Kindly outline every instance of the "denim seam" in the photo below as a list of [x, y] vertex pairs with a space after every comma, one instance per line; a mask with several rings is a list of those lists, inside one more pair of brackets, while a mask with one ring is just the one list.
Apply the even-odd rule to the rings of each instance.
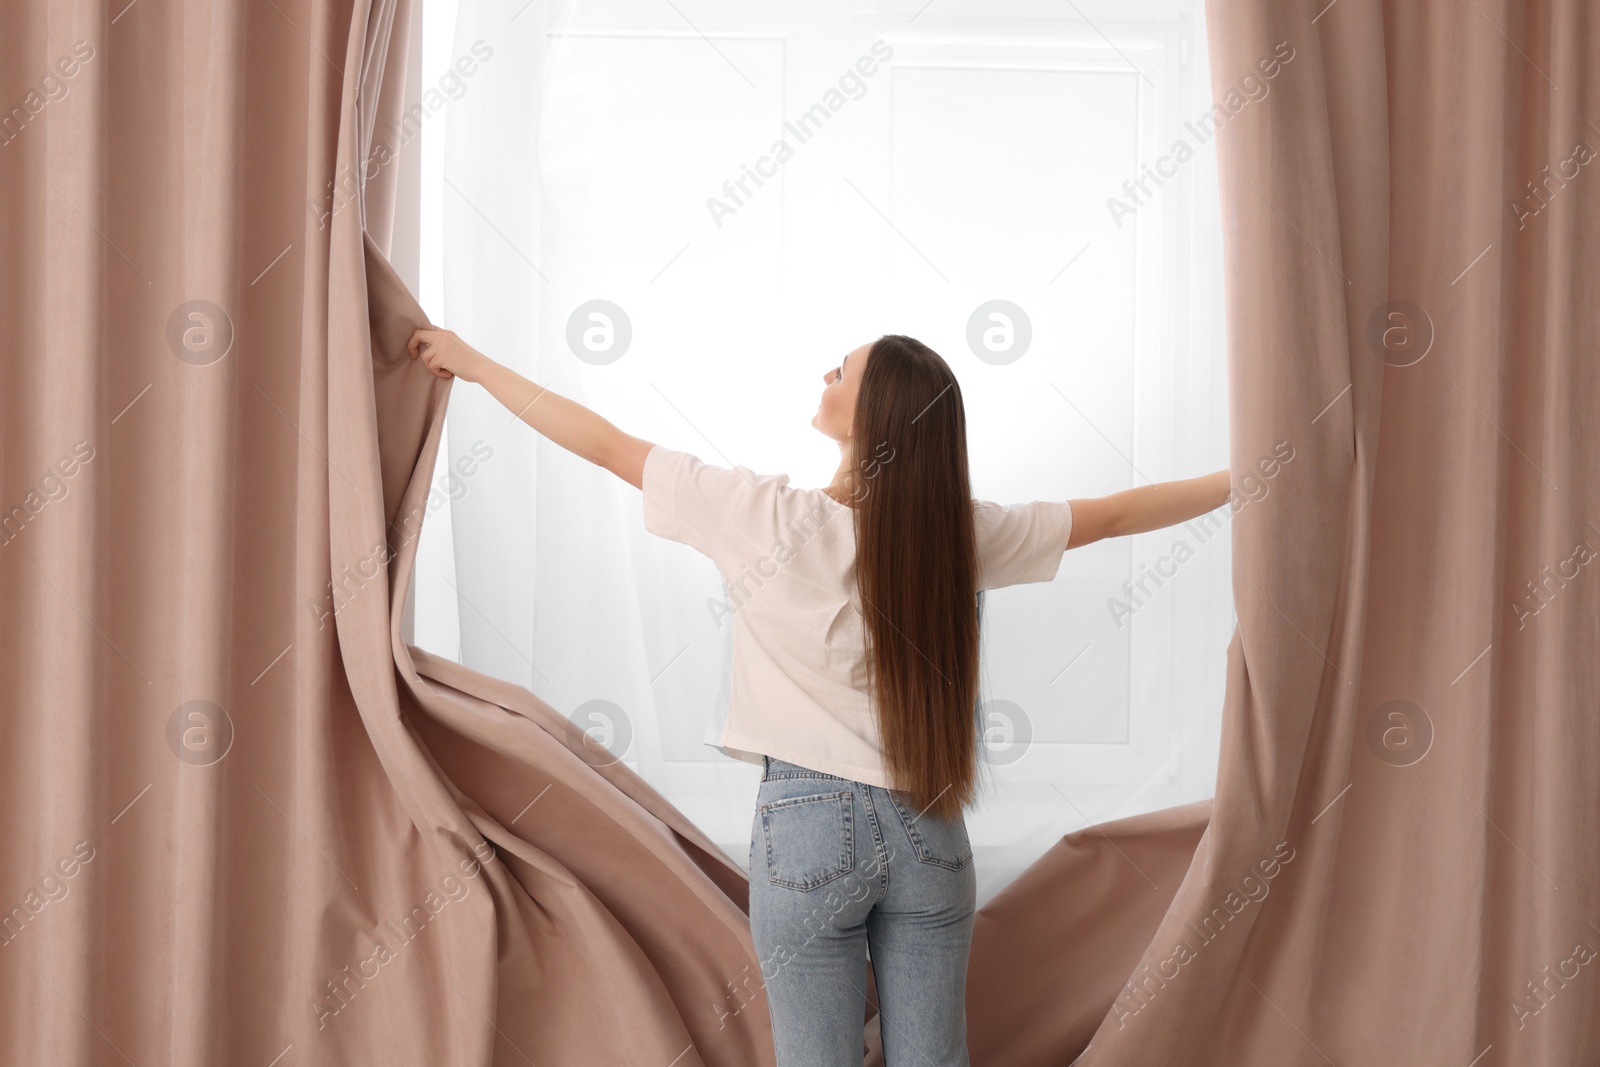
[[889, 884], [889, 859], [885, 847], [885, 842], [880, 827], [872, 797], [872, 786], [863, 789], [863, 797], [873, 833], [875, 855], [878, 860], [880, 887], [882, 891], [879, 900], [887, 895]]
[[841, 777], [820, 772], [808, 771], [804, 772], [768, 772], [762, 780], [771, 780], [795, 778], [810, 778], [841, 781], [847, 781]]

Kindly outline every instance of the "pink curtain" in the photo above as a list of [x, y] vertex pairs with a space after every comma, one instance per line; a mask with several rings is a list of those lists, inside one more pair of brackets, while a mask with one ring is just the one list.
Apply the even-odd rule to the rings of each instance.
[[1581, 0], [1431, 2], [1351, 0], [1207, 0], [1211, 68], [1218, 105], [1285, 42], [1299, 55], [1261, 107], [1231, 118], [1217, 136], [1225, 235], [1232, 467], [1238, 476], [1288, 442], [1295, 459], [1233, 521], [1237, 632], [1232, 643], [1215, 801], [1075, 833], [979, 913], [969, 1006], [975, 1064], [1164, 1065], [1571, 1065], [1600, 1063], [1600, 856], [1592, 846], [1600, 823], [1600, 561], [1600, 362], [1596, 358], [1600, 264], [1600, 12]]
[[0, 133], [4, 231], [0, 294], [10, 342], [0, 372], [4, 459], [0, 549], [0, 803], [0, 1061], [9, 1064], [770, 1064], [770, 1033], [747, 931], [744, 873], [635, 774], [586, 759], [582, 732], [530, 695], [406, 647], [398, 623], [450, 387], [402, 354], [421, 313], [382, 256], [393, 214], [393, 145], [410, 21], [408, 0], [98, 5], [80, 1], [10, 10], [0, 44], [5, 96], [26, 113]]
[[[0, 1049], [7, 1064], [772, 1064], [742, 871], [625, 765], [586, 759], [582, 732], [530, 694], [405, 645], [399, 624], [450, 389], [402, 353], [422, 314], [384, 258], [395, 187], [383, 133], [399, 110], [410, 0], [218, 5], [65, 1], [9, 12], [0, 83], [24, 117], [0, 122], [0, 300], [11, 348], [0, 363], [0, 811]], [[1235, 634], [1216, 799], [1073, 833], [979, 913], [968, 1006], [975, 1065], [1585, 1064], [1600, 1059], [1600, 862], [1596, 858], [1600, 600], [1595, 269], [1600, 30], [1580, 0], [1378, 3], [1373, 0], [1210, 0], [1211, 65], [1219, 99], [1286, 41], [1302, 58], [1220, 134], [1236, 473], [1293, 447], [1294, 461], [1234, 517]], [[863, 1043], [881, 1064], [870, 1008]]]

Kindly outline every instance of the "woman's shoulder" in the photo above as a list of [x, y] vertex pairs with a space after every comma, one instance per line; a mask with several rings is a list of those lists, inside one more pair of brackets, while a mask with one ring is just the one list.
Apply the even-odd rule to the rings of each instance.
[[849, 509], [828, 494], [823, 488], [793, 485], [790, 473], [780, 471], [764, 471], [718, 456], [708, 458], [689, 451], [669, 448], [657, 444], [652, 449], [646, 461], [674, 481], [684, 484], [697, 484], [732, 503], [742, 503], [749, 509], [764, 512], [775, 512], [784, 517], [813, 514], [820, 517]]

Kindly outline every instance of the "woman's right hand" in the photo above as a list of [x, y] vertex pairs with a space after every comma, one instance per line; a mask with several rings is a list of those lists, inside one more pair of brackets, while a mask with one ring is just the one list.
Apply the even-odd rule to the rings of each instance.
[[452, 331], [443, 329], [417, 328], [408, 342], [408, 349], [413, 360], [420, 358], [435, 375], [446, 378], [457, 377], [469, 382], [479, 382], [488, 358], [468, 344]]

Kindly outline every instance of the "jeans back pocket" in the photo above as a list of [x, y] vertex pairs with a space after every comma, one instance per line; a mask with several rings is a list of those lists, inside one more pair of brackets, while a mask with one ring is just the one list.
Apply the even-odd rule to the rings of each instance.
[[889, 796], [920, 862], [958, 871], [963, 869], [971, 862], [973, 854], [964, 817], [949, 819], [937, 818], [931, 814], [912, 811], [901, 794], [889, 790]]
[[853, 824], [855, 796], [850, 789], [780, 798], [761, 804], [758, 809], [765, 842], [769, 883], [802, 891], [816, 888], [852, 871], [855, 865]]

